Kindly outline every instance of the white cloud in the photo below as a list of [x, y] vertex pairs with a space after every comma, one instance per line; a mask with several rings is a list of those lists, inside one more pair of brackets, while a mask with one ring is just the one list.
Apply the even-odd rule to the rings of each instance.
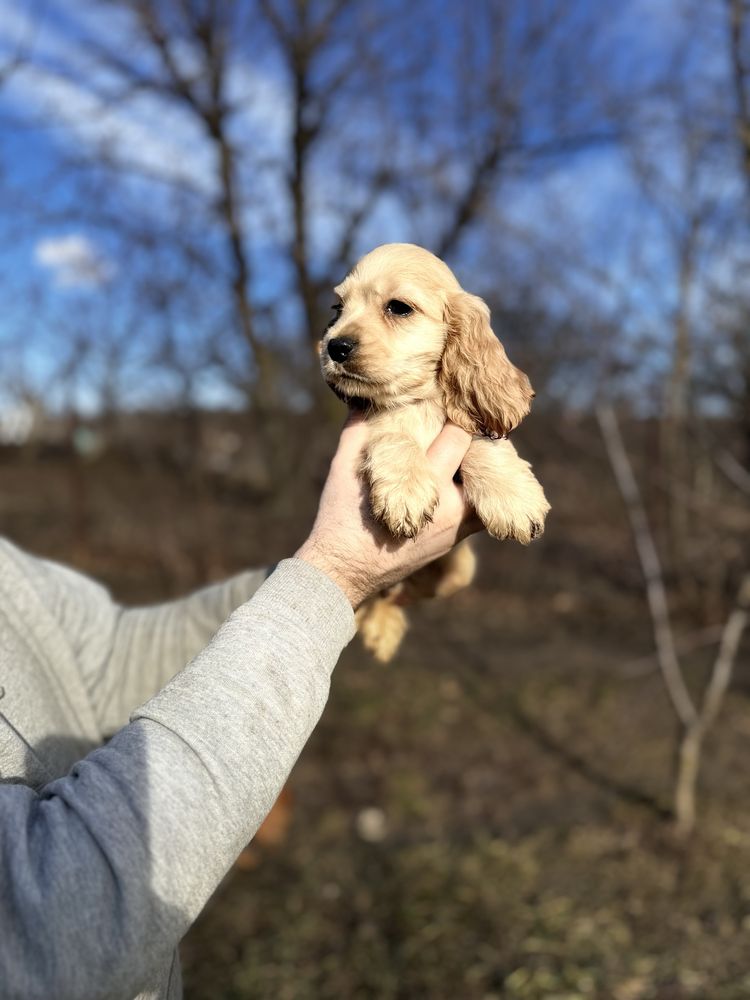
[[4, 407], [0, 406], [0, 444], [23, 445], [30, 439], [35, 423], [35, 413], [33, 408], [29, 403], [19, 402]]
[[115, 271], [114, 265], [103, 255], [87, 237], [81, 234], [72, 234], [65, 236], [44, 238], [37, 242], [34, 251], [35, 261], [52, 274], [55, 285], [60, 288], [95, 288], [106, 284], [113, 278]]

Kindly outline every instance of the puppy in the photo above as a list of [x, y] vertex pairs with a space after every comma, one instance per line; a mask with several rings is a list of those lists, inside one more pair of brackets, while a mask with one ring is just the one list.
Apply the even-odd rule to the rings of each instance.
[[[549, 504], [529, 464], [521, 459], [506, 437], [529, 411], [533, 393], [528, 377], [511, 363], [490, 326], [489, 310], [481, 298], [463, 291], [447, 264], [429, 252], [412, 244], [386, 244], [363, 257], [336, 290], [335, 314], [320, 344], [322, 374], [339, 398], [364, 411], [371, 431], [363, 456], [362, 475], [368, 486], [373, 515], [397, 538], [413, 538], [432, 518], [438, 502], [438, 490], [425, 453], [448, 418], [475, 436], [459, 470], [466, 496], [490, 535], [499, 539], [513, 538], [525, 544], [542, 533]], [[465, 544], [360, 609], [357, 618], [365, 645], [381, 660], [391, 659], [407, 626], [401, 605], [419, 596], [446, 596], [471, 582], [475, 566], [473, 553]]]

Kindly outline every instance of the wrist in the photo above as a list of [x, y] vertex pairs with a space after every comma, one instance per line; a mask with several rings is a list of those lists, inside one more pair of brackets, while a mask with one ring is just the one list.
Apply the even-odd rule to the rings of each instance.
[[303, 560], [325, 574], [342, 591], [354, 610], [369, 596], [370, 590], [367, 584], [367, 572], [358, 572], [354, 560], [347, 560], [333, 554], [325, 547], [320, 545], [310, 538], [295, 552], [294, 557]]

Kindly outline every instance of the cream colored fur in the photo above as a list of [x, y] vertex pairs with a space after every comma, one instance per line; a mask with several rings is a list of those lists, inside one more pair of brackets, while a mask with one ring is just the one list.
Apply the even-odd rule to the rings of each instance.
[[[396, 537], [414, 537], [432, 518], [439, 498], [426, 453], [447, 418], [476, 436], [460, 468], [466, 496], [490, 534], [498, 539], [513, 538], [525, 544], [542, 532], [549, 505], [528, 463], [521, 459], [505, 436], [527, 415], [533, 394], [527, 375], [512, 365], [490, 325], [489, 309], [481, 299], [462, 290], [448, 266], [429, 252], [410, 244], [387, 244], [364, 256], [336, 290], [341, 310], [321, 341], [321, 364], [324, 377], [338, 395], [365, 410], [372, 431], [363, 456], [362, 473], [369, 486], [373, 514]], [[359, 609], [358, 622], [365, 645], [381, 660], [391, 659], [407, 627], [401, 605], [423, 596], [443, 596], [472, 582], [475, 558], [466, 544]], [[349, 358], [336, 362], [328, 353], [329, 342], [342, 337], [355, 345]], [[412, 310], [406, 316], [395, 313], [394, 301]]]
[[476, 568], [476, 557], [467, 539], [446, 555], [413, 574], [404, 581], [363, 604], [356, 613], [356, 620], [360, 636], [365, 647], [381, 662], [390, 662], [398, 649], [409, 624], [403, 606], [421, 599], [449, 597], [472, 582]]

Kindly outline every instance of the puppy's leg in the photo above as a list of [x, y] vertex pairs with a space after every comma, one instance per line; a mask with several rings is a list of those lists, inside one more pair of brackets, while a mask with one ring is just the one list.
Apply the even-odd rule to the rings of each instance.
[[472, 443], [461, 465], [461, 475], [467, 497], [490, 534], [499, 539], [514, 538], [525, 545], [543, 532], [545, 517], [550, 508], [540, 484], [533, 474], [529, 463], [521, 459], [508, 440], [477, 439]]
[[424, 599], [449, 597], [472, 582], [476, 567], [476, 558], [468, 540], [461, 543], [448, 553], [419, 570], [402, 582], [363, 603], [355, 614], [359, 634], [364, 646], [382, 663], [389, 662], [395, 655], [409, 626], [402, 606]]
[[468, 540], [461, 543], [444, 556], [432, 562], [409, 576], [402, 584], [402, 590], [398, 597], [399, 603], [408, 604], [423, 599], [449, 597], [472, 583], [476, 568], [476, 557]]
[[395, 603], [399, 586], [390, 591], [366, 601], [356, 612], [356, 620], [359, 633], [364, 646], [379, 661], [385, 663], [393, 658], [400, 645], [408, 626], [406, 616], [401, 607]]
[[387, 663], [395, 656], [408, 626], [407, 618], [401, 607], [425, 598], [448, 597], [470, 584], [476, 570], [476, 558], [468, 540], [461, 543], [444, 556], [434, 561], [383, 593], [363, 603], [356, 613], [357, 627], [363, 644], [378, 661]]
[[373, 515], [384, 524], [395, 537], [414, 537], [431, 519], [438, 502], [438, 488], [431, 471], [426, 454], [414, 438], [400, 432], [389, 431], [374, 434], [365, 449], [362, 473], [370, 487], [370, 496]]

